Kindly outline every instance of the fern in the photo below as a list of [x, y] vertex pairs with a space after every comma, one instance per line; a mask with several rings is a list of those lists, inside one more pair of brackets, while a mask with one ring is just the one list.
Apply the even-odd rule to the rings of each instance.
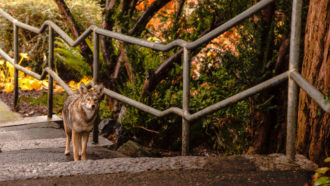
[[63, 63], [69, 70], [73, 70], [79, 74], [81, 76], [87, 76], [92, 74], [91, 69], [81, 54], [80, 49], [77, 47], [72, 47], [67, 44], [62, 38], [57, 37], [55, 41], [56, 48], [54, 49], [57, 62]]

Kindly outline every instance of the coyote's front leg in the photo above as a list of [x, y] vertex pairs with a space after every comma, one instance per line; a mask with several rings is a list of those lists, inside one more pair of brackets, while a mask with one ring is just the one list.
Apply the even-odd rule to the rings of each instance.
[[82, 136], [82, 147], [81, 152], [82, 150], [81, 156], [81, 160], [86, 160], [86, 153], [87, 145], [89, 137], [89, 133], [85, 132], [87, 133], [83, 133]]
[[74, 161], [79, 161], [79, 156], [81, 144], [81, 135], [78, 133], [74, 131], [72, 131], [72, 135], [73, 151]]

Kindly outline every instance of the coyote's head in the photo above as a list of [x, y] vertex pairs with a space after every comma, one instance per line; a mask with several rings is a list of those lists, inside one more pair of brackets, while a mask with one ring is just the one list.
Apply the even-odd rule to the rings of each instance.
[[103, 96], [103, 89], [104, 89], [103, 85], [95, 85], [93, 90], [88, 90], [84, 83], [81, 83], [79, 91], [81, 100], [80, 104], [83, 110], [84, 110], [87, 112], [93, 112], [98, 110]]

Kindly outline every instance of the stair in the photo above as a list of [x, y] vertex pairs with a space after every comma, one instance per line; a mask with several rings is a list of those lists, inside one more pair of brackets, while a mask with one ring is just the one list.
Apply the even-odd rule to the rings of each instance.
[[[61, 128], [61, 124], [56, 122], [62, 121], [56, 116], [52, 120], [48, 120], [46, 116], [25, 118], [4, 122], [0, 124], [0, 147], [1, 151], [0, 156], [0, 163], [1, 167], [0, 172], [0, 181], [5, 181], [14, 179], [29, 178], [35, 177], [35, 175], [26, 176], [29, 171], [33, 167], [39, 170], [41, 165], [60, 164], [59, 169], [67, 164], [71, 164], [73, 160], [72, 153], [68, 156], [64, 156], [65, 142], [65, 134], [63, 128]], [[106, 139], [100, 136], [98, 144], [92, 144], [92, 138], [90, 135], [87, 151], [87, 158], [90, 160], [107, 159], [117, 157], [126, 157], [119, 153], [109, 150], [112, 143]], [[17, 171], [19, 171], [11, 176], [10, 176], [5, 173], [13, 172]], [[19, 176], [23, 172], [25, 176]], [[47, 173], [43, 176], [49, 176]], [[72, 149], [72, 143], [71, 146], [71, 153]]]
[[13, 120], [19, 119], [21, 117], [18, 114], [11, 112], [8, 106], [0, 100], [0, 125], [5, 122], [7, 122]]
[[46, 116], [25, 118], [8, 122], [0, 123], [0, 182], [25, 180], [36, 178], [43, 178], [69, 176], [90, 175], [100, 175], [127, 172], [133, 173], [156, 170], [195, 169], [203, 168], [207, 161], [205, 157], [179, 157], [157, 158], [130, 158], [116, 151], [108, 150], [112, 143], [106, 139], [100, 136], [98, 145], [93, 143], [90, 135], [87, 151], [87, 161], [82, 161], [74, 162], [72, 154], [72, 143], [71, 146], [71, 154], [68, 156], [64, 155], [65, 143], [65, 136], [64, 131], [59, 122], [61, 118], [55, 117], [49, 121]]
[[295, 185], [293, 184], [303, 185], [309, 181], [313, 172], [318, 166], [301, 155], [296, 155], [296, 162], [288, 162], [284, 154], [256, 155], [249, 155], [214, 157], [188, 156], [166, 157], [158, 158], [146, 157], [132, 158], [115, 151], [109, 150], [112, 143], [106, 139], [100, 136], [98, 144], [92, 144], [92, 137], [90, 137], [87, 149], [87, 161], [73, 162], [72, 152], [69, 156], [64, 155], [65, 143], [65, 136], [63, 128], [61, 126], [61, 119], [55, 116], [51, 121], [45, 115], [40, 117], [22, 118], [12, 121], [0, 122], [0, 185], [122, 185], [196, 185], [196, 183], [203, 185], [228, 185], [228, 183], [234, 183], [238, 184], [247, 183], [264, 185], [272, 182], [276, 185]]

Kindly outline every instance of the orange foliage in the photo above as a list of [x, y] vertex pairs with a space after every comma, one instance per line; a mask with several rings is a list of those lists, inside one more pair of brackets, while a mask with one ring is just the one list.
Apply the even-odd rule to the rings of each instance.
[[[235, 27], [225, 32], [216, 38], [211, 41], [198, 55], [192, 59], [193, 73], [193, 79], [198, 79], [202, 64], [198, 59], [202, 57], [216, 57], [219, 52], [223, 52], [227, 51], [232, 53], [233, 55], [238, 56], [238, 52], [236, 46], [236, 42], [241, 39], [241, 37], [238, 31], [241, 27]], [[160, 40], [164, 42], [165, 39], [163, 38], [162, 33], [165, 30], [173, 26], [173, 20], [169, 19], [165, 22], [160, 19], [165, 16], [168, 17], [173, 17], [178, 10], [180, 1], [178, 0], [173, 0], [168, 3], [162, 9], [158, 11], [156, 15], [150, 20], [146, 26], [147, 28], [155, 37], [151, 37], [147, 40], [156, 41]], [[186, 15], [192, 14], [190, 13], [194, 11], [194, 6], [198, 4], [200, 0], [187, 0], [185, 5], [186, 7]], [[139, 3], [136, 8], [140, 11], [144, 11], [156, 0], [146, 0]], [[194, 28], [188, 28], [183, 30], [185, 31], [183, 32], [190, 33], [194, 32]], [[213, 60], [212, 61], [213, 64], [209, 64], [209, 66], [219, 67], [219, 64]]]
[[[165, 21], [167, 22], [162, 21], [162, 17], [167, 16], [165, 17], [170, 17], [174, 16], [179, 7], [179, 0], [173, 0], [168, 3], [161, 9], [160, 9], [154, 17], [150, 20], [146, 26], [146, 28], [150, 31], [157, 37], [163, 41], [165, 40], [162, 36], [162, 31], [163, 31], [173, 26], [173, 22], [170, 20]], [[148, 1], [143, 1], [139, 3], [136, 7], [137, 10], [141, 11], [145, 11], [155, 0], [146, 0]], [[197, 3], [197, 0], [188, 0], [188, 3], [191, 4]]]
[[[218, 52], [231, 52], [233, 55], [238, 56], [239, 54], [236, 47], [236, 42], [240, 40], [241, 36], [237, 30], [242, 28], [240, 27], [233, 27], [233, 28], [225, 32], [216, 38], [211, 41], [206, 47], [202, 49], [200, 53], [195, 56], [192, 60], [193, 73], [193, 77], [191, 78], [196, 79], [195, 80], [199, 78], [201, 69], [204, 64], [199, 61], [199, 58], [203, 58], [207, 57], [214, 58], [220, 53]], [[207, 65], [210, 67], [214, 66], [216, 68], [220, 67], [219, 66], [219, 63], [215, 60], [211, 60], [211, 63]]]

